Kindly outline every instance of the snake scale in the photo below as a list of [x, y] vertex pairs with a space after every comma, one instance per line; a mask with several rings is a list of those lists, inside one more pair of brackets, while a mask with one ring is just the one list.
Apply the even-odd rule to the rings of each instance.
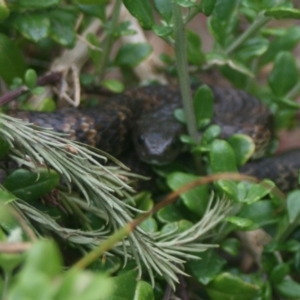
[[[56, 131], [68, 134], [70, 139], [79, 141], [96, 147], [113, 155], [118, 155], [128, 148], [133, 141], [136, 152], [141, 160], [153, 164], [166, 164], [174, 160], [181, 151], [182, 147], [178, 137], [185, 132], [185, 127], [174, 118], [174, 110], [182, 106], [180, 91], [174, 87], [166, 86], [148, 86], [130, 90], [101, 102], [96, 108], [77, 109], [73, 108], [62, 109], [51, 113], [43, 112], [13, 111], [8, 114], [12, 116], [42, 127], [52, 128]], [[214, 95], [214, 115], [211, 123], [219, 125], [222, 131], [220, 137], [225, 139], [234, 134], [239, 133], [246, 134], [254, 140], [256, 147], [254, 158], [262, 157], [272, 137], [272, 115], [268, 108], [256, 98], [240, 90], [210, 86]], [[261, 178], [268, 178], [274, 181], [284, 192], [297, 187], [300, 150], [293, 150], [288, 153], [270, 158], [264, 158], [250, 162], [241, 168], [241, 172]]]

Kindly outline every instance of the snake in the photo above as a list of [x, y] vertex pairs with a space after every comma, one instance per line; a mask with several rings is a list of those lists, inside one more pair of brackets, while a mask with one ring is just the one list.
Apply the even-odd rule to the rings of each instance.
[[[112, 155], [118, 156], [133, 145], [139, 159], [144, 162], [156, 165], [163, 165], [172, 162], [183, 150], [180, 136], [186, 132], [186, 126], [178, 121], [174, 115], [174, 110], [182, 107], [182, 97], [179, 89], [171, 86], [155, 85], [135, 88], [100, 101], [96, 107], [90, 108], [66, 108], [52, 112], [22, 111], [10, 111], [9, 115], [41, 127], [51, 128], [56, 131], [67, 135], [70, 140], [79, 141], [98, 148]], [[252, 138], [256, 147], [253, 156], [253, 160], [242, 167], [240, 172], [260, 178], [270, 178], [283, 191], [288, 191], [297, 187], [300, 150], [296, 149], [285, 154], [268, 158], [263, 157], [273, 136], [273, 116], [268, 107], [255, 97], [242, 90], [210, 86], [214, 97], [214, 112], [210, 124], [219, 125], [221, 129], [220, 138], [226, 139], [235, 134], [244, 134]]]

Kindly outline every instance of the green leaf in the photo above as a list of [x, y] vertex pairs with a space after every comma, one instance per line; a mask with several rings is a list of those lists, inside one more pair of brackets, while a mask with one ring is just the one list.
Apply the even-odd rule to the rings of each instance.
[[285, 32], [279, 36], [274, 37], [274, 38], [269, 44], [268, 50], [265, 53], [260, 59], [260, 64], [263, 65], [268, 63], [274, 60], [279, 51], [292, 51], [297, 44], [299, 43], [300, 39], [300, 27], [298, 26], [294, 26], [283, 31]]
[[77, 3], [87, 5], [98, 5], [105, 4], [109, 2], [109, 0], [76, 0]]
[[59, 175], [53, 170], [43, 169], [39, 169], [39, 174], [31, 172], [25, 169], [20, 169], [16, 170], [9, 175], [4, 181], [3, 186], [12, 193], [19, 198], [25, 201], [32, 201], [37, 199], [49, 192], [58, 185], [59, 181]]
[[228, 273], [224, 273], [219, 275], [216, 279], [209, 283], [206, 290], [211, 299], [218, 300], [241, 300], [241, 295], [243, 300], [251, 300], [259, 298], [260, 291], [260, 287], [249, 282], [244, 281], [239, 277]]
[[75, 45], [76, 37], [75, 27], [76, 23], [77, 15], [73, 10], [63, 9], [54, 9], [49, 12], [49, 18], [51, 23], [50, 32], [50, 37], [58, 43], [62, 45], [70, 48]]
[[216, 125], [212, 125], [208, 127], [204, 132], [201, 139], [201, 145], [206, 145], [211, 143], [212, 141], [220, 136], [221, 132], [222, 131], [220, 126]]
[[129, 67], [134, 67], [149, 56], [152, 52], [152, 48], [149, 44], [145, 43], [137, 43], [133, 44], [126, 44], [122, 45], [118, 52], [116, 56], [115, 62], [117, 65]]
[[242, 209], [238, 215], [239, 217], [248, 219], [252, 220], [253, 223], [257, 224], [257, 227], [261, 227], [276, 223], [277, 222], [279, 217], [274, 213], [275, 208], [270, 200], [261, 200], [249, 205], [244, 205]]
[[174, 222], [170, 222], [163, 226], [160, 233], [162, 234], [160, 235], [171, 234], [179, 234], [184, 232], [190, 229], [193, 225], [193, 223], [189, 221], [185, 220], [179, 220], [181, 221]]
[[152, 28], [152, 29], [157, 36], [161, 37], [165, 37], [171, 35], [173, 31], [173, 28], [169, 26], [159, 25], [154, 25]]
[[298, 190], [297, 190], [290, 193], [289, 194], [287, 200], [287, 208], [289, 220], [290, 224], [291, 223], [295, 222], [295, 220], [299, 220], [300, 214], [300, 191]]
[[44, 98], [41, 104], [39, 105], [38, 110], [38, 111], [47, 112], [54, 112], [56, 109], [56, 102], [51, 98]]
[[226, 141], [217, 139], [212, 142], [209, 155], [211, 164], [211, 168], [213, 172], [213, 173], [228, 172], [237, 172], [236, 161], [234, 153], [232, 149], [228, 143]]
[[226, 263], [226, 260], [217, 255], [214, 250], [208, 250], [202, 253], [196, 255], [199, 256], [200, 260], [191, 260], [187, 262], [186, 266], [188, 274], [189, 274], [199, 282], [202, 284], [206, 285], [214, 279], [219, 274], [223, 267]]
[[253, 139], [246, 135], [242, 134], [236, 134], [228, 138], [228, 142], [232, 148], [235, 154], [236, 160], [237, 165], [240, 166], [244, 165], [253, 155], [255, 151], [255, 144], [253, 140]]
[[1, 22], [7, 18], [9, 17], [10, 13], [10, 12], [5, 0], [0, 0], [0, 22]]
[[220, 246], [222, 250], [223, 250], [228, 253], [232, 256], [238, 256], [241, 244], [239, 240], [235, 238], [227, 238], [222, 242]]
[[123, 0], [124, 5], [125, 5], [128, 10], [134, 17], [138, 19], [141, 25], [144, 29], [151, 29], [151, 27], [155, 24], [151, 6], [149, 0]]
[[40, 9], [49, 8], [49, 7], [58, 5], [60, 2], [60, 0], [48, 0], [44, 1], [36, 0], [17, 0], [17, 4], [19, 8], [34, 9]]
[[200, 9], [206, 16], [210, 16], [212, 13], [214, 9], [215, 5], [217, 1], [218, 0], [202, 0], [200, 4]]
[[156, 220], [153, 218], [149, 218], [147, 219], [140, 224], [140, 227], [146, 232], [152, 234], [150, 233], [154, 233], [157, 232], [158, 228], [158, 226]]
[[[208, 185], [202, 185], [204, 186], [199, 186], [192, 189], [180, 195], [183, 203], [189, 210], [193, 212], [199, 216], [203, 216], [207, 206], [209, 198], [209, 192]], [[197, 176], [180, 172], [175, 172], [167, 175], [167, 183], [170, 188], [174, 191], [187, 184], [199, 178]]]
[[10, 149], [10, 147], [9, 143], [0, 137], [0, 159], [3, 159], [8, 153]]
[[33, 89], [36, 85], [37, 81], [37, 75], [35, 71], [36, 70], [30, 69], [28, 69], [25, 74], [24, 79], [25, 84], [26, 84], [29, 89]]
[[173, 1], [179, 5], [179, 6], [186, 7], [192, 7], [196, 6], [196, 0], [175, 0]]
[[124, 86], [122, 82], [118, 80], [112, 79], [107, 79], [102, 81], [103, 86], [107, 88], [109, 90], [116, 93], [119, 93], [123, 92], [124, 88]]
[[148, 283], [140, 280], [141, 281], [138, 281], [135, 292], [133, 300], [154, 300], [153, 290], [152, 286]]
[[197, 65], [195, 66], [200, 66], [204, 63], [205, 57], [201, 49], [201, 40], [198, 34], [190, 30], [188, 30], [187, 33], [187, 55], [188, 61], [192, 64]]
[[290, 271], [290, 268], [288, 264], [284, 263], [280, 263], [274, 267], [270, 275], [270, 279], [273, 284], [276, 284], [284, 280], [284, 277], [288, 275]]
[[285, 18], [292, 19], [300, 19], [300, 10], [292, 8], [284, 7], [275, 7], [265, 11], [265, 16], [272, 17], [278, 19], [287, 19]]
[[231, 217], [226, 217], [225, 220], [230, 223], [236, 226], [239, 230], [246, 229], [250, 228], [253, 224], [253, 222], [251, 220], [234, 216], [229, 216]]
[[171, 20], [172, 16], [172, 0], [154, 0], [154, 5], [156, 9], [160, 14], [166, 22], [169, 22]]
[[157, 212], [157, 218], [161, 223], [165, 223], [176, 222], [181, 220], [185, 218], [184, 217], [181, 210], [176, 206], [174, 205], [169, 205], [161, 209]]
[[114, 289], [112, 294], [109, 298], [109, 300], [131, 299], [134, 299], [134, 297], [137, 285], [137, 275], [138, 275], [136, 270], [133, 270], [112, 278], [113, 280]]
[[57, 246], [52, 240], [48, 240], [44, 239], [45, 240], [39, 240], [35, 242], [33, 246], [27, 254], [26, 262], [24, 268], [24, 273], [20, 276], [24, 276], [31, 272], [35, 272], [39, 271], [50, 277], [55, 276], [61, 272], [62, 259], [59, 251]]
[[210, 88], [206, 85], [203, 85], [199, 88], [198, 88], [194, 95], [194, 108], [196, 119], [196, 120], [198, 127], [204, 119], [212, 119], [214, 112], [214, 97], [212, 92]]
[[176, 119], [182, 123], [186, 123], [186, 120], [185, 115], [183, 109], [179, 108], [180, 109], [175, 109], [174, 111], [174, 115]]
[[241, 46], [236, 54], [236, 56], [237, 60], [242, 61], [247, 61], [255, 57], [257, 57], [263, 55], [267, 50], [269, 45], [269, 41], [267, 39], [260, 37], [255, 37], [248, 40]]
[[255, 77], [254, 76], [253, 72], [243, 64], [242, 63], [227, 57], [228, 56], [219, 53], [213, 52], [211, 52], [206, 54], [206, 61], [207, 61], [206, 65], [212, 67], [210, 66], [215, 66], [214, 65], [227, 67], [238, 72], [251, 78]]
[[291, 279], [286, 279], [281, 282], [276, 284], [275, 287], [278, 292], [284, 297], [288, 299], [299, 299], [300, 297], [300, 284]]
[[48, 17], [44, 14], [42, 13], [27, 13], [25, 14], [18, 14], [14, 20], [14, 27], [26, 38], [34, 42], [37, 42], [49, 36], [50, 30], [50, 21]]
[[277, 54], [272, 72], [269, 76], [268, 81], [269, 79], [269, 84], [273, 91], [276, 96], [285, 96], [295, 85], [299, 81], [299, 76], [295, 59], [292, 53], [286, 51], [282, 51]]
[[105, 4], [94, 4], [92, 5], [78, 4], [79, 9], [86, 14], [89, 15], [97, 17], [102, 21], [105, 22], [106, 20], [106, 14], [105, 10], [106, 6]]
[[23, 77], [26, 67], [24, 59], [20, 50], [13, 41], [3, 34], [0, 33], [0, 75], [6, 83], [10, 84], [14, 77]]

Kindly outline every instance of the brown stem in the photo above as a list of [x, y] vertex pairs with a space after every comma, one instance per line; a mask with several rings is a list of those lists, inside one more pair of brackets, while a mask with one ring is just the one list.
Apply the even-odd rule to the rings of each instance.
[[[28, 92], [28, 88], [26, 86], [22, 86], [16, 89], [17, 90], [10, 91], [0, 97], [0, 106], [2, 106], [7, 103], [15, 99], [21, 95], [27, 92]], [[37, 85], [45, 85], [52, 84], [58, 82], [61, 78], [61, 73], [59, 72], [51, 72], [40, 77], [37, 81]]]

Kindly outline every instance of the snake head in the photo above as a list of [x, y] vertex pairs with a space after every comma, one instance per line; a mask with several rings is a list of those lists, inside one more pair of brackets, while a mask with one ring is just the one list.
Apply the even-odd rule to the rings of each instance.
[[160, 119], [155, 116], [148, 116], [136, 122], [133, 132], [133, 139], [136, 151], [141, 160], [151, 164], [160, 165], [164, 165], [173, 161], [182, 151], [182, 145], [179, 139], [180, 135], [184, 132], [184, 126], [175, 120], [173, 116], [167, 119]]

